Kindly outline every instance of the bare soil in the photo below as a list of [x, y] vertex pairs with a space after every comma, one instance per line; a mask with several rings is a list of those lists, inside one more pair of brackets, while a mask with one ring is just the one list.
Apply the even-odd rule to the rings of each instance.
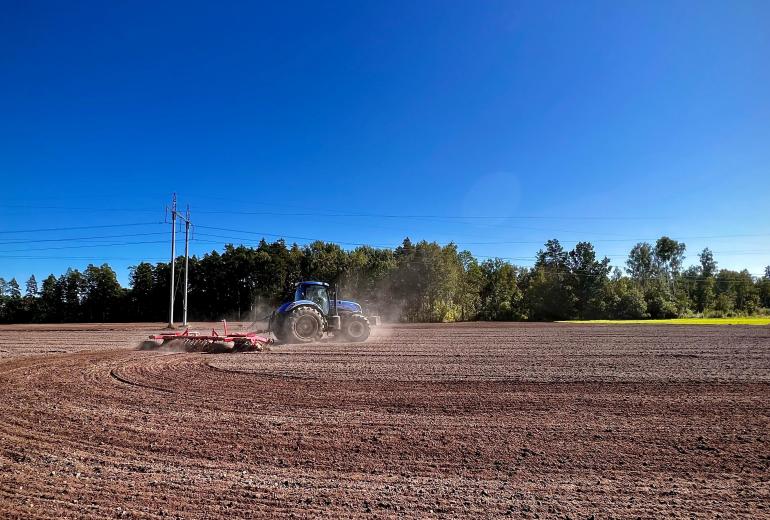
[[552, 324], [481, 324], [397, 326], [382, 328], [365, 344], [323, 343], [299, 346], [272, 346], [269, 352], [221, 355], [136, 351], [136, 345], [161, 324], [60, 326], [0, 326], [0, 518], [111, 518], [371, 517], [660, 518], [770, 518], [770, 327], [609, 326]]

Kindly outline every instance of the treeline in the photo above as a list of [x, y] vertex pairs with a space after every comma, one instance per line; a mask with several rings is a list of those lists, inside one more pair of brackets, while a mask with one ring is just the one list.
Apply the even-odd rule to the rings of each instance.
[[[609, 258], [598, 258], [591, 242], [580, 242], [571, 250], [565, 250], [558, 240], [549, 240], [538, 253], [533, 267], [520, 267], [498, 258], [481, 261], [452, 244], [444, 246], [431, 242], [412, 243], [408, 238], [396, 249], [378, 249], [366, 246], [347, 251], [332, 243], [315, 242], [306, 246], [288, 245], [282, 240], [253, 247], [227, 245], [222, 253], [216, 251], [190, 259], [188, 316], [191, 320], [260, 319], [291, 293], [294, 282], [307, 279], [337, 283], [342, 297], [358, 300], [390, 321], [537, 320], [666, 318], [691, 315], [724, 316], [756, 314], [770, 308], [770, 266], [761, 277], [754, 277], [747, 271], [719, 269], [711, 251], [705, 248], [698, 256], [698, 264], [683, 268], [685, 244], [663, 236], [655, 244], [638, 243], [630, 252], [624, 268], [611, 268]], [[142, 263], [130, 269], [130, 289], [122, 288], [109, 265], [89, 266], [82, 272], [72, 268], [58, 277], [51, 275], [39, 284], [33, 275], [26, 283], [23, 294], [18, 281], [0, 279], [0, 322], [164, 321], [168, 318], [170, 263]], [[181, 289], [177, 294], [175, 313], [181, 318]]]

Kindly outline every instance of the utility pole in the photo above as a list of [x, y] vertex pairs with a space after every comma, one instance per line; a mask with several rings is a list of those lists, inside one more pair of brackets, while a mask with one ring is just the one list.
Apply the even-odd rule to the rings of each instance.
[[188, 204], [185, 217], [181, 217], [185, 222], [185, 266], [184, 285], [183, 308], [183, 327], [188, 325], [187, 317], [188, 303], [188, 282], [189, 260], [189, 239], [190, 225], [191, 227], [189, 206]]
[[176, 229], [177, 207], [177, 203], [176, 192], [173, 195], [171, 210], [171, 254], [170, 277], [170, 298], [169, 319], [168, 328], [174, 328], [174, 308], [175, 286], [175, 249]]

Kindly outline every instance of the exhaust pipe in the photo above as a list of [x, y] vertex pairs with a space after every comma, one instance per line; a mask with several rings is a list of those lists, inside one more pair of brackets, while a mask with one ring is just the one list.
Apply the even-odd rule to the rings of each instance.
[[330, 310], [330, 314], [327, 320], [328, 325], [329, 329], [334, 330], [341, 330], [341, 319], [338, 313], [338, 305], [337, 303], [338, 299], [336, 282], [332, 288], [332, 304]]

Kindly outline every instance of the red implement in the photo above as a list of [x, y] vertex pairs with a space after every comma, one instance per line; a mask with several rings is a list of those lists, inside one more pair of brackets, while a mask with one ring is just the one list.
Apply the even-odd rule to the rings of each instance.
[[224, 333], [220, 335], [213, 327], [210, 335], [203, 335], [197, 332], [190, 331], [188, 327], [183, 331], [162, 333], [149, 336], [149, 341], [145, 341], [141, 346], [142, 350], [149, 350], [157, 348], [168, 347], [173, 349], [177, 348], [190, 352], [233, 352], [258, 351], [271, 344], [273, 340], [256, 332], [232, 333], [228, 331], [227, 322], [223, 319]]

